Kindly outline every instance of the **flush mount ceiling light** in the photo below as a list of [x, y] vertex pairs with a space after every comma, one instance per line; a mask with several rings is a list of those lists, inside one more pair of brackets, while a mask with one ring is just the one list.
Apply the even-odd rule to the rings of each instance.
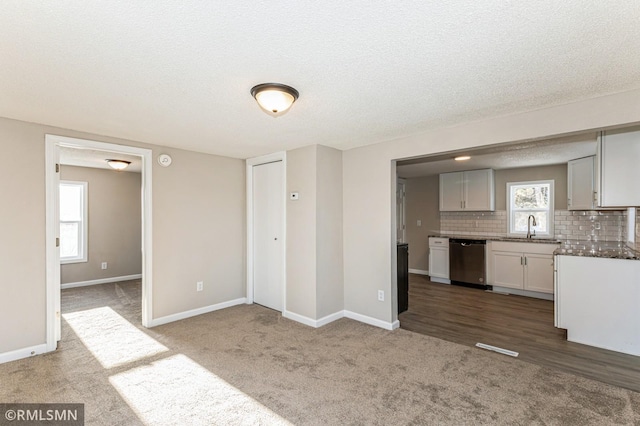
[[295, 89], [287, 85], [276, 83], [265, 83], [254, 86], [250, 92], [262, 109], [275, 117], [281, 115], [288, 110], [291, 106], [299, 97], [299, 92]]
[[470, 159], [472, 157], [468, 156], [459, 156], [454, 158], [455, 161], [465, 161]]
[[111, 159], [107, 159], [106, 161], [110, 167], [118, 171], [123, 170], [128, 167], [131, 163], [130, 161], [122, 160]]

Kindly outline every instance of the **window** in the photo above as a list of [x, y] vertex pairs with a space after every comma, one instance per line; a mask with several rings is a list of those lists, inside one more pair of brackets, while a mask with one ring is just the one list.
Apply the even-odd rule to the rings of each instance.
[[554, 209], [553, 205], [554, 197], [554, 180], [546, 181], [516, 182], [507, 183], [507, 210], [508, 233], [512, 236], [526, 236], [528, 229], [529, 217], [532, 215], [535, 219], [536, 226], [533, 226], [533, 220], [531, 220], [531, 233], [543, 237], [553, 237], [554, 233]]
[[83, 182], [61, 181], [59, 189], [60, 207], [60, 257], [61, 263], [74, 263], [87, 261], [87, 183]]

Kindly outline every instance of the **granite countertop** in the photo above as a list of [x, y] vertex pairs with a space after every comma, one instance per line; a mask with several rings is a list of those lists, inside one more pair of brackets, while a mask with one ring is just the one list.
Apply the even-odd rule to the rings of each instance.
[[535, 237], [531, 238], [517, 237], [497, 236], [475, 235], [459, 235], [444, 233], [438, 233], [434, 232], [434, 233], [428, 235], [428, 237], [450, 238], [457, 239], [462, 239], [483, 240], [492, 241], [515, 242], [535, 243], [552, 244], [560, 244], [559, 240], [545, 238]]
[[554, 251], [554, 255], [580, 256], [585, 257], [604, 258], [619, 259], [640, 260], [640, 252], [637, 251], [625, 245], [625, 243], [615, 242], [572, 241], [568, 241], [563, 243], [561, 247]]

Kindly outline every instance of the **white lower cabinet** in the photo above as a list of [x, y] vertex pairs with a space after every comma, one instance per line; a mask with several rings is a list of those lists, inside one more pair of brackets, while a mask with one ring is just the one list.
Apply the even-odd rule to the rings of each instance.
[[556, 327], [567, 329], [567, 340], [640, 357], [640, 281], [640, 260], [599, 258], [558, 255], [556, 268], [557, 274], [555, 307], [556, 311]]
[[449, 283], [449, 242], [448, 238], [431, 237], [429, 240], [429, 276], [432, 281]]
[[532, 243], [492, 242], [490, 246], [489, 265], [489, 283], [495, 286], [541, 293], [554, 294], [554, 284], [553, 251], [559, 246], [556, 244]]

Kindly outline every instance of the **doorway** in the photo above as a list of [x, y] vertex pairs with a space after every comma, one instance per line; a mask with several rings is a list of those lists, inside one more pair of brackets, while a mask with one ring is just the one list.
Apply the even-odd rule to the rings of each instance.
[[152, 154], [151, 150], [134, 147], [46, 134], [45, 138], [46, 156], [46, 262], [47, 266], [46, 285], [46, 341], [47, 351], [54, 351], [61, 336], [61, 318], [60, 251], [59, 242], [60, 222], [59, 213], [60, 149], [65, 148], [81, 150], [93, 150], [124, 155], [135, 156], [141, 158], [141, 193], [142, 227], [141, 231], [142, 263], [142, 325], [146, 327], [150, 326], [152, 321], [151, 238], [151, 165]]
[[285, 273], [286, 251], [286, 233], [285, 160], [285, 153], [277, 153], [272, 155], [247, 160], [247, 299], [247, 303], [256, 303], [283, 313], [286, 312], [286, 284]]

